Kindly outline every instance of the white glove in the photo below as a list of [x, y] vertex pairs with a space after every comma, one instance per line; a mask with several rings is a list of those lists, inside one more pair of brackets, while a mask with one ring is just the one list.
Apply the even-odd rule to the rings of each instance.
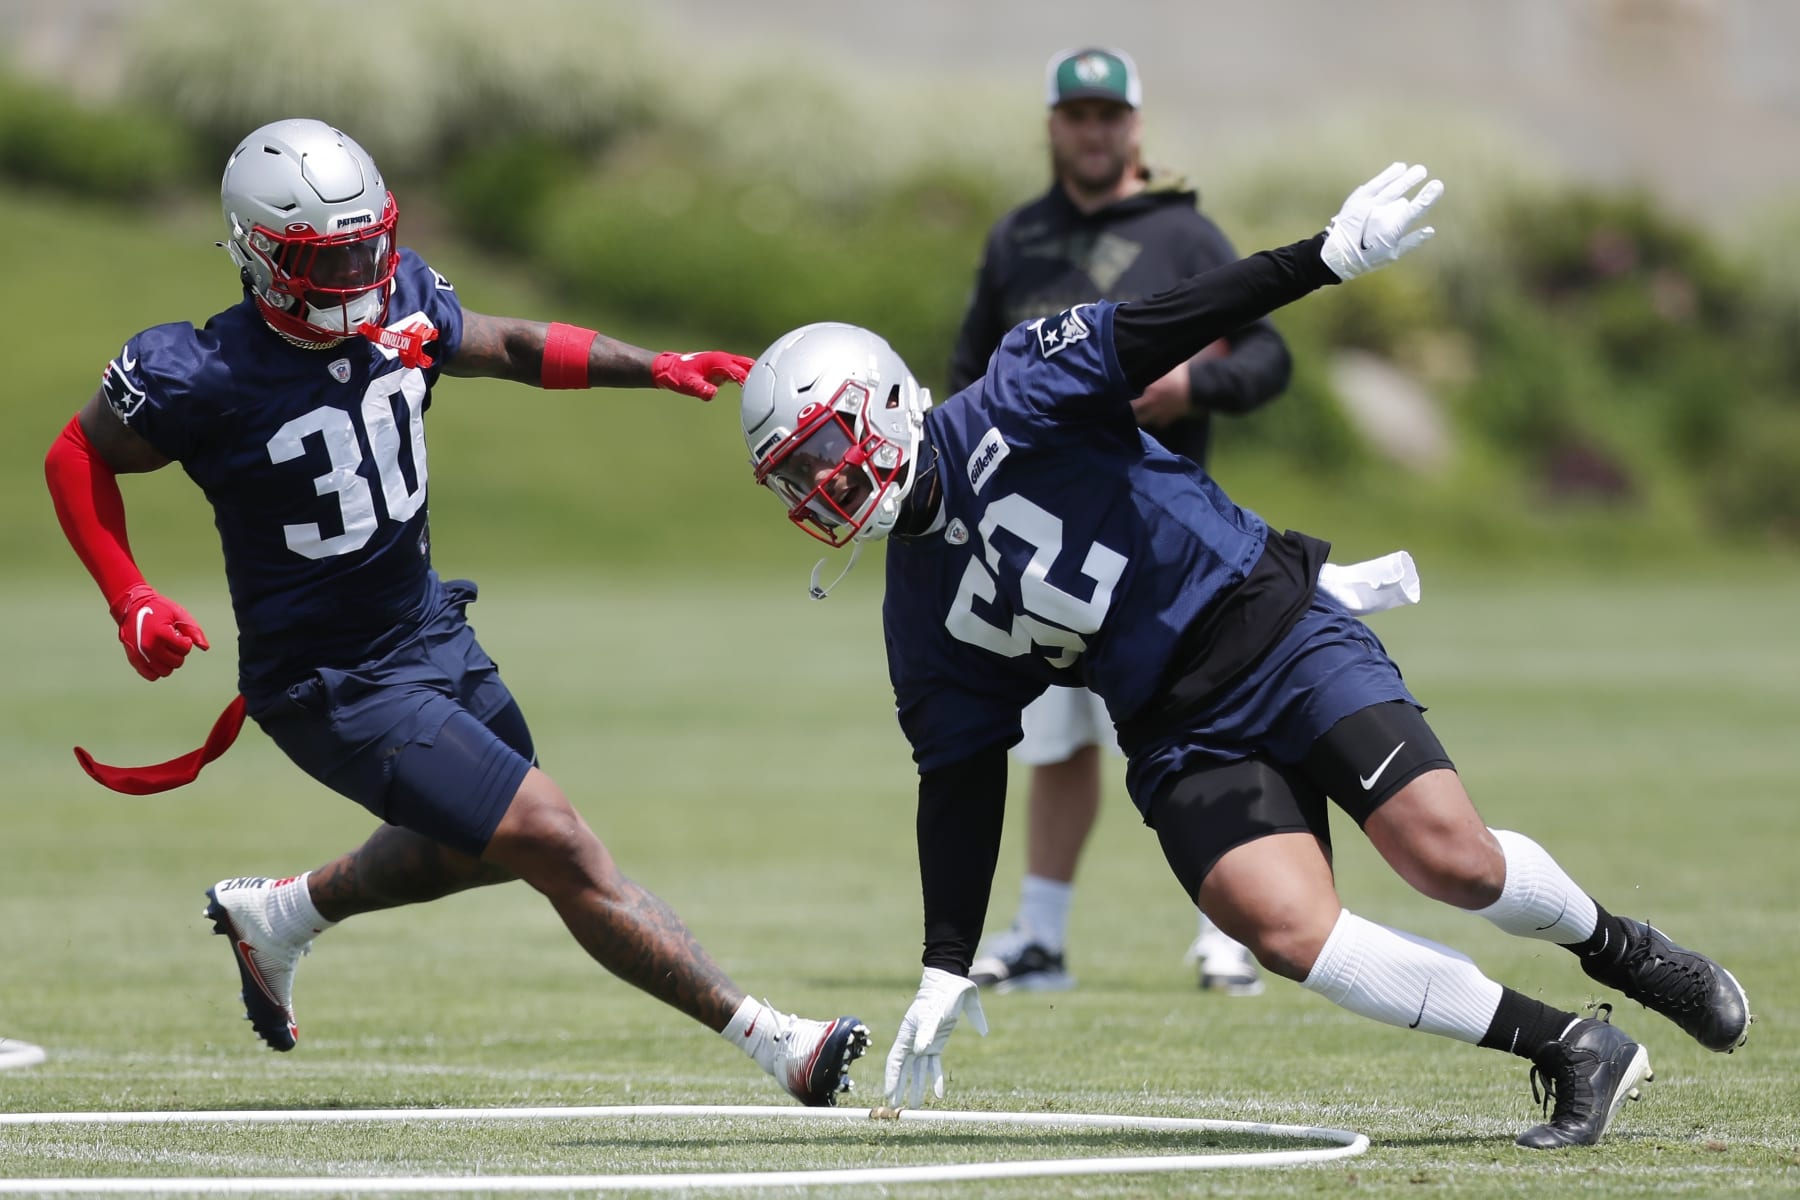
[[973, 1028], [984, 1037], [989, 1031], [974, 982], [938, 968], [925, 968], [917, 994], [900, 1024], [896, 1039], [887, 1059], [884, 1079], [886, 1102], [895, 1107], [911, 1107], [924, 1102], [928, 1088], [939, 1099], [946, 1092], [940, 1056], [961, 1015], [966, 1015]]
[[1435, 203], [1444, 190], [1441, 181], [1433, 179], [1420, 189], [1415, 199], [1407, 200], [1404, 196], [1429, 174], [1425, 166], [1396, 162], [1351, 193], [1330, 223], [1321, 253], [1323, 261], [1344, 281], [1395, 261], [1433, 236], [1434, 228], [1428, 225], [1407, 233], [1408, 228]]

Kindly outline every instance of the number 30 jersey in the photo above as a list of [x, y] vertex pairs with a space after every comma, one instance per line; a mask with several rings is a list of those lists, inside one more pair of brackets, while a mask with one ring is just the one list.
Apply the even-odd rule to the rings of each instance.
[[322, 665], [344, 665], [373, 657], [402, 638], [433, 607], [436, 578], [430, 571], [427, 502], [428, 473], [423, 419], [440, 364], [456, 354], [462, 334], [462, 308], [452, 285], [410, 250], [402, 250], [386, 324], [395, 330], [427, 323], [437, 330], [430, 369], [404, 367], [396, 353], [357, 335], [324, 350], [291, 345], [266, 325], [249, 299], [212, 317], [201, 330], [183, 322], [157, 326], [132, 338], [104, 372], [103, 391], [114, 412], [159, 452], [180, 463], [212, 504], [239, 634], [240, 689], [253, 701]]
[[1013, 329], [996, 349], [984, 377], [926, 414], [921, 463], [935, 452], [943, 505], [928, 532], [890, 540], [883, 626], [899, 718], [921, 772], [949, 766], [980, 750], [1019, 740], [1019, 711], [1048, 685], [1086, 685], [1103, 699], [1115, 723], [1131, 718], [1155, 690], [1182, 634], [1209, 606], [1242, 583], [1265, 549], [1269, 529], [1259, 516], [1234, 504], [1202, 469], [1139, 432], [1129, 403], [1135, 394], [1118, 363], [1111, 332], [1117, 304], [1100, 301]]

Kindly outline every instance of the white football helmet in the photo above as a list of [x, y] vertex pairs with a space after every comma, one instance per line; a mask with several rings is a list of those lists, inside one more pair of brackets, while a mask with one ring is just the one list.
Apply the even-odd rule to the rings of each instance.
[[382, 324], [399, 258], [396, 242], [397, 206], [372, 158], [351, 138], [319, 120], [289, 119], [267, 124], [248, 135], [228, 158], [221, 185], [222, 208], [228, 231], [226, 247], [265, 320], [283, 335], [305, 343], [330, 343], [357, 334], [362, 323]]
[[827, 321], [804, 326], [781, 337], [757, 359], [742, 387], [741, 420], [757, 482], [770, 488], [799, 528], [833, 546], [881, 539], [891, 531], [917, 475], [916, 457], [930, 398], [887, 342], [866, 328]]

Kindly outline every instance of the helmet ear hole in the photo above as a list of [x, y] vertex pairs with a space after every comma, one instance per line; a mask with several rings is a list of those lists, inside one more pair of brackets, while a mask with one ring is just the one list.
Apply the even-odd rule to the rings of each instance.
[[899, 407], [901, 400], [901, 389], [898, 382], [891, 387], [885, 402], [884, 408], [888, 410], [893, 410]]

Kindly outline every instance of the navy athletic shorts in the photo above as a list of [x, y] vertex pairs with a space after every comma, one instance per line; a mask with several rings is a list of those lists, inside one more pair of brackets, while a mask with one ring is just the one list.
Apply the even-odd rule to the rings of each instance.
[[1154, 798], [1192, 770], [1257, 756], [1281, 764], [1298, 764], [1314, 744], [1346, 716], [1375, 705], [1398, 700], [1418, 706], [1375, 633], [1330, 597], [1320, 593], [1288, 634], [1181, 731], [1141, 748], [1128, 763], [1128, 790], [1142, 813], [1148, 814]]
[[381, 657], [347, 668], [321, 668], [249, 713], [290, 759], [315, 779], [360, 804], [377, 817], [473, 856], [481, 854], [535, 759], [529, 730], [515, 701], [466, 620], [465, 608], [478, 596], [474, 582], [453, 579], [442, 586], [442, 603], [409, 639]]

